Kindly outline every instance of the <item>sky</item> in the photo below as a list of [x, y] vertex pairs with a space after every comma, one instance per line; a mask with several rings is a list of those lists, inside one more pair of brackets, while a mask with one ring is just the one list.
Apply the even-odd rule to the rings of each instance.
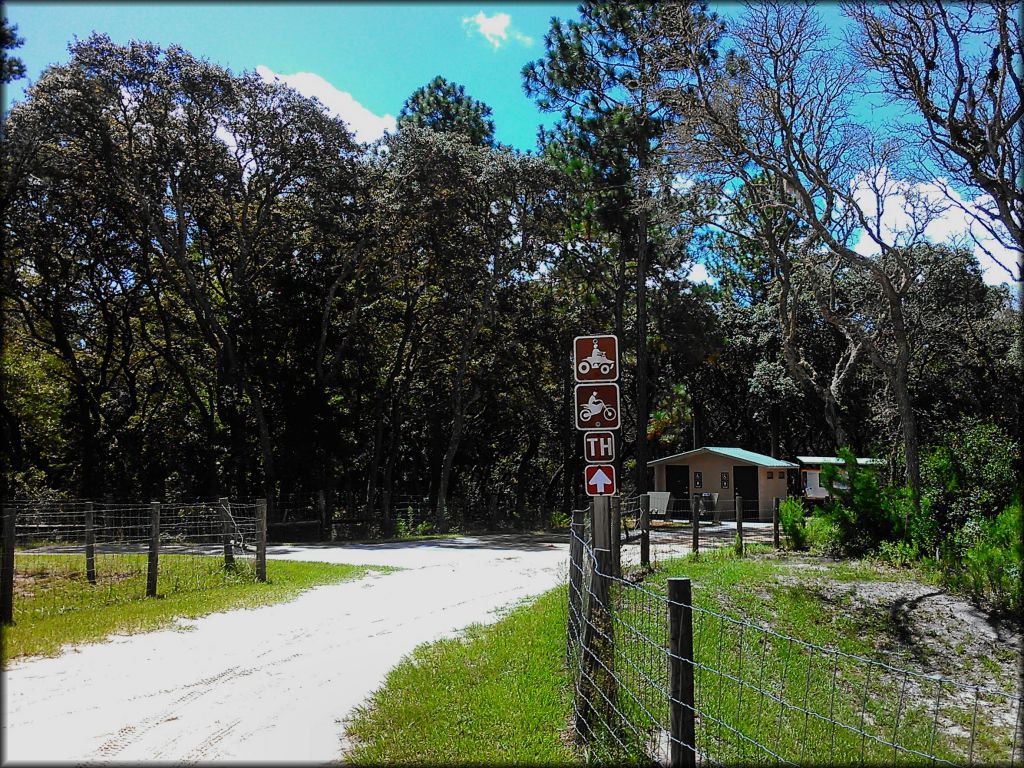
[[[26, 65], [27, 77], [9, 85], [4, 95], [4, 112], [49, 65], [68, 61], [67, 43], [100, 31], [122, 45], [132, 39], [180, 45], [192, 53], [235, 71], [254, 70], [267, 79], [279, 78], [306, 95], [318, 97], [328, 109], [344, 118], [360, 141], [372, 141], [392, 128], [403, 103], [415, 90], [439, 75], [464, 86], [468, 94], [492, 107], [497, 141], [524, 150], [535, 149], [538, 125], [552, 126], [556, 116], [540, 112], [522, 88], [521, 67], [545, 54], [543, 39], [553, 15], [565, 20], [577, 18], [576, 3], [509, 2], [499, 3], [323, 2], [307, 3], [163, 2], [75, 3], [17, 2], [6, 2], [6, 14], [26, 43], [15, 52]], [[943, 235], [968, 231], [963, 215], [953, 211], [933, 231]], [[835, 4], [822, 3], [818, 9], [831, 31], [839, 32], [845, 22]], [[979, 253], [988, 283], [1008, 282], [1008, 275]], [[711, 7], [728, 18], [742, 11], [740, 4], [711, 2]], [[887, 113], [865, 102], [862, 117], [869, 121]], [[706, 272], [698, 264], [693, 277], [706, 280]]]

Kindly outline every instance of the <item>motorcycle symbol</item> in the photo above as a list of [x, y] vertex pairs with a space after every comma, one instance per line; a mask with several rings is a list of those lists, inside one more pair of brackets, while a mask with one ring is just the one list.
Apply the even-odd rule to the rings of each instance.
[[615, 408], [607, 405], [597, 397], [596, 391], [593, 391], [587, 403], [581, 408], [579, 416], [581, 422], [586, 422], [596, 416], [603, 415], [607, 421], [614, 421], [617, 414]]
[[585, 375], [593, 368], [597, 368], [602, 375], [608, 375], [616, 363], [609, 359], [605, 353], [598, 346], [598, 340], [594, 338], [593, 345], [593, 350], [590, 356], [580, 361], [577, 367], [580, 374]]

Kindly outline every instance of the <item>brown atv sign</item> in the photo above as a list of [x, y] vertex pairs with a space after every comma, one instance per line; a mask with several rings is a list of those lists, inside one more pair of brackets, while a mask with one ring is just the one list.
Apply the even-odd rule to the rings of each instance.
[[612, 335], [595, 335], [591, 336], [579, 336], [574, 339], [574, 375], [577, 382], [617, 381], [619, 375], [619, 361], [617, 336]]

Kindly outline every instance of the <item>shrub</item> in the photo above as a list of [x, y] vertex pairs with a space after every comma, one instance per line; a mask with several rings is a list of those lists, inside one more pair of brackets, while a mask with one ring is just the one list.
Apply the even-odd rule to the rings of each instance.
[[1014, 487], [1014, 458], [1019, 452], [1019, 445], [997, 426], [970, 418], [948, 428], [940, 443], [924, 454], [921, 465], [922, 485], [922, 500], [928, 504], [930, 524], [911, 530], [911, 537], [923, 548], [930, 550], [974, 520], [992, 520], [1011, 503]]
[[800, 550], [805, 548], [807, 536], [805, 518], [805, 509], [801, 499], [794, 497], [783, 499], [779, 507], [779, 520], [781, 528], [794, 549]]
[[1024, 545], [1021, 540], [1022, 507], [1019, 499], [1001, 512], [997, 518], [986, 523], [972, 545], [968, 547], [963, 559], [963, 583], [976, 598], [990, 601], [999, 609], [1019, 612], [1024, 606], [1022, 594], [1022, 562], [1024, 558]]
[[813, 516], [805, 522], [805, 543], [815, 553], [831, 555], [839, 554], [841, 550], [837, 526], [823, 516]]
[[875, 469], [870, 466], [859, 466], [851, 450], [844, 448], [838, 452], [843, 461], [843, 465], [825, 465], [822, 469], [822, 477], [830, 493], [830, 498], [822, 514], [836, 527], [840, 549], [851, 554], [864, 554], [876, 548], [881, 542], [901, 537], [905, 528], [904, 521], [913, 505], [909, 489], [881, 487]]
[[906, 567], [911, 565], [921, 558], [921, 553], [915, 543], [901, 540], [899, 541], [884, 541], [880, 543], [875, 553], [875, 558], [883, 562], [896, 567]]

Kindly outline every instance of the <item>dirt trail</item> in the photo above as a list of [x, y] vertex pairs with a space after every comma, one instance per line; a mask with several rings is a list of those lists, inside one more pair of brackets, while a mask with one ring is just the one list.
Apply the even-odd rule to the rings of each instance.
[[399, 566], [407, 570], [314, 589], [288, 603], [217, 614], [182, 623], [189, 628], [113, 638], [109, 642], [70, 649], [58, 657], [13, 663], [5, 676], [4, 761], [161, 761], [330, 762], [341, 757], [342, 718], [381, 684], [388, 670], [418, 644], [452, 634], [474, 622], [494, 621], [496, 609], [540, 593], [565, 579], [567, 537], [508, 535], [369, 545], [303, 545], [271, 547], [268, 555], [277, 558]]

